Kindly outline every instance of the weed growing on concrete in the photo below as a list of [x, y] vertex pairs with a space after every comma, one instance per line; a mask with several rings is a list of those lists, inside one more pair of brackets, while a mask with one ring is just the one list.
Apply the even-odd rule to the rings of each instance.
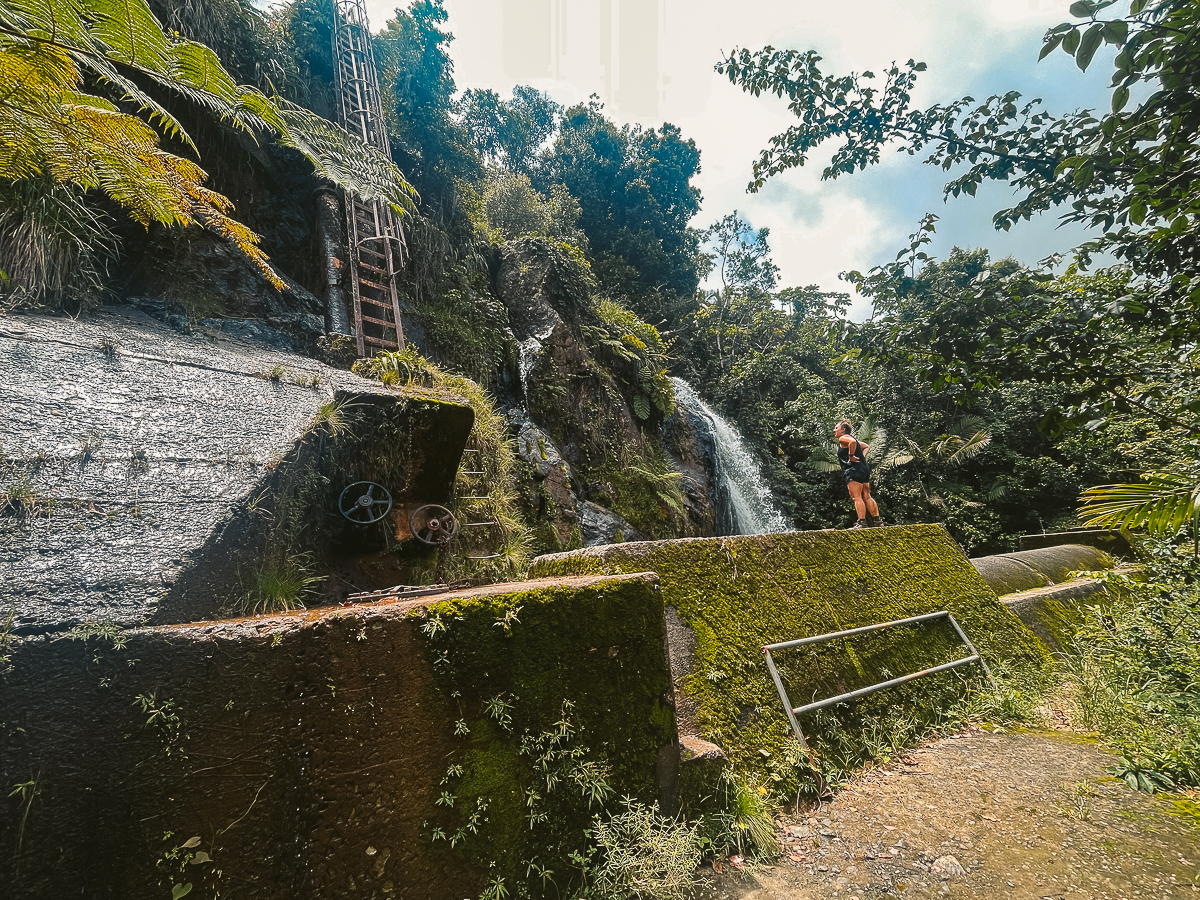
[[0, 515], [15, 517], [24, 520], [47, 516], [52, 513], [55, 504], [52, 499], [42, 497], [35, 492], [30, 477], [26, 477], [13, 482], [0, 493]]
[[312, 432], [321, 429], [331, 437], [338, 438], [349, 432], [350, 426], [348, 419], [347, 412], [353, 404], [347, 401], [330, 401], [319, 407], [311, 426]]
[[18, 797], [21, 809], [21, 814], [17, 834], [17, 854], [21, 852], [26, 825], [34, 800], [40, 793], [39, 785], [41, 776], [40, 768], [31, 780], [23, 783], [14, 784], [8, 796], [13, 797]]
[[702, 859], [702, 843], [698, 827], [663, 816], [632, 798], [626, 797], [621, 802], [624, 810], [605, 820], [597, 817], [593, 830], [595, 840], [603, 852], [603, 861], [594, 871], [595, 882], [602, 891], [617, 897], [635, 897], [641, 900], [681, 900], [692, 895], [694, 871]]
[[275, 383], [280, 382], [290, 371], [287, 367], [277, 362], [269, 368], [255, 373], [255, 377]]
[[311, 574], [312, 559], [311, 554], [286, 554], [281, 561], [275, 564], [265, 564], [255, 572], [251, 591], [234, 611], [239, 615], [255, 615], [276, 613], [304, 607], [304, 599], [313, 593], [325, 577]]
[[118, 354], [118, 343], [110, 336], [103, 336], [100, 342], [98, 349], [107, 359], [112, 360], [116, 358]]
[[11, 657], [14, 638], [12, 631], [12, 624], [15, 617], [15, 607], [10, 607], [5, 618], [4, 624], [0, 626], [0, 676], [8, 673], [12, 668]]
[[176, 700], [168, 698], [159, 699], [157, 689], [149, 694], [138, 694], [132, 704], [140, 709], [147, 717], [143, 727], [150, 728], [158, 731], [163, 740], [168, 755], [179, 752], [178, 744], [182, 736], [183, 721], [179, 713]]
[[1073, 784], [1062, 782], [1059, 786], [1066, 796], [1066, 802], [1056, 801], [1055, 805], [1060, 815], [1079, 821], [1086, 821], [1090, 815], [1090, 804], [1096, 793], [1095, 785], [1090, 782], [1083, 781]]

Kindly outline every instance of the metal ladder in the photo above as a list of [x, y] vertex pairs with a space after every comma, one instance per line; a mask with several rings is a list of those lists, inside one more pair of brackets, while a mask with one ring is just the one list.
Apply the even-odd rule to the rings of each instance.
[[[363, 357], [380, 350], [400, 350], [405, 346], [397, 286], [397, 254], [402, 257], [406, 248], [403, 232], [391, 207], [382, 201], [366, 201], [343, 190], [350, 258], [353, 311], [358, 356]], [[333, 52], [339, 100], [338, 116], [340, 126], [390, 158], [390, 147], [383, 115], [377, 76], [364, 0], [334, 0]]]
[[[461, 528], [473, 528], [488, 527], [500, 530], [500, 523], [494, 519], [476, 522], [467, 522], [461, 523]], [[472, 494], [474, 495], [459, 496], [457, 499], [468, 503], [488, 499], [487, 494]], [[485, 560], [499, 558], [499, 553], [472, 556], [468, 555], [464, 558], [472, 560]], [[485, 476], [486, 472], [479, 470], [465, 470], [461, 473], [466, 476], [477, 477]], [[479, 449], [464, 448], [464, 454], [475, 454], [478, 460]], [[475, 486], [474, 491], [482, 489]]]

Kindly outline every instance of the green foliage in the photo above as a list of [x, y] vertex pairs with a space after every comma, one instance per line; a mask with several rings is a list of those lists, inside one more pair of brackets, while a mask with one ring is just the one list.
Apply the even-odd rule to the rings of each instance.
[[478, 199], [483, 227], [489, 239], [496, 243], [527, 237], [540, 237], [586, 249], [587, 238], [576, 226], [580, 213], [580, 205], [562, 184], [551, 184], [545, 197], [534, 189], [528, 176], [522, 173], [510, 173], [494, 168], [489, 173]]
[[616, 301], [602, 297], [597, 300], [595, 309], [599, 320], [598, 324], [581, 326], [582, 333], [589, 347], [598, 358], [606, 363], [622, 388], [622, 393], [629, 397], [634, 414], [643, 423], [650, 422], [654, 410], [665, 420], [674, 411], [674, 392], [667, 373], [669, 359], [665, 345], [657, 329], [641, 320], [637, 315]]
[[57, 184], [44, 177], [15, 181], [0, 181], [0, 269], [8, 277], [0, 288], [0, 299], [13, 307], [57, 310], [66, 307], [82, 311], [97, 307], [106, 289], [107, 265], [118, 249], [106, 219], [85, 202], [82, 189], [75, 185]]
[[564, 184], [583, 209], [579, 224], [588, 239], [603, 286], [611, 295], [627, 297], [641, 315], [652, 316], [661, 307], [655, 290], [690, 298], [698, 283], [698, 238], [688, 224], [699, 208], [700, 194], [690, 181], [699, 170], [699, 152], [692, 140], [685, 140], [677, 127], [668, 124], [657, 130], [628, 125], [620, 129], [602, 113], [602, 105], [594, 99], [564, 111], [557, 138], [536, 173], [534, 185], [547, 191], [550, 184]]
[[701, 837], [697, 826], [665, 817], [629, 796], [622, 799], [623, 811], [604, 818], [598, 816], [592, 829], [596, 841], [603, 852], [603, 861], [595, 871], [596, 884], [606, 896], [619, 900], [682, 900], [693, 895], [693, 874], [700, 862], [702, 854]]
[[1150, 568], [1150, 580], [1138, 580], [1119, 573], [1090, 573], [1104, 578], [1110, 589], [1109, 602], [1089, 612], [1069, 651], [1065, 667], [1074, 686], [1080, 722], [1096, 731], [1122, 755], [1113, 771], [1133, 788], [1150, 792], [1195, 787], [1200, 784], [1200, 594], [1194, 578], [1194, 568], [1184, 567], [1171, 544], [1156, 544], [1158, 559]]
[[312, 573], [313, 560], [310, 554], [292, 554], [288, 553], [276, 562], [263, 565], [255, 572], [251, 591], [237, 611], [241, 615], [271, 614], [304, 607], [304, 599], [313, 594], [325, 577]]
[[372, 39], [392, 149], [422, 195], [424, 206], [438, 222], [449, 222], [458, 214], [456, 182], [474, 182], [482, 173], [482, 165], [471, 144], [469, 132], [453, 118], [455, 86], [452, 61], [446, 48], [454, 36], [441, 28], [448, 16], [442, 0], [414, 0], [406, 10], [397, 9], [394, 18]]
[[546, 94], [526, 85], [518, 85], [513, 88], [511, 101], [504, 101], [494, 91], [483, 89], [468, 89], [455, 106], [458, 120], [466, 130], [480, 156], [489, 163], [501, 166], [509, 172], [529, 174], [536, 162], [536, 156], [543, 143], [555, 132], [563, 108]]
[[[1007, 181], [1020, 199], [994, 216], [1001, 228], [1064, 204], [1064, 219], [1097, 229], [1101, 236], [1076, 248], [1077, 265], [1085, 266], [1095, 252], [1110, 252], [1129, 267], [1080, 282], [1018, 267], [981, 274], [952, 295], [940, 294], [923, 316], [908, 318], [895, 308], [907, 298], [937, 217], [929, 215], [895, 262], [850, 278], [874, 301], [881, 320], [861, 331], [860, 352], [915, 361], [917, 374], [953, 391], [962, 402], [974, 391], [1019, 378], [1059, 384], [1064, 398], [1046, 425], [1058, 429], [1067, 421], [1087, 421], [1136, 409], [1185, 425], [1200, 407], [1194, 376], [1200, 283], [1193, 247], [1200, 202], [1196, 133], [1200, 100], [1191, 76], [1200, 62], [1200, 51], [1190, 37], [1200, 18], [1200, 7], [1190, 0], [1133, 3], [1125, 19], [1100, 19], [1109, 3], [1075, 3], [1070, 12], [1087, 21], [1060, 25], [1046, 32], [1042, 57], [1061, 47], [1085, 70], [1103, 41], [1115, 46], [1111, 111], [1094, 115], [1090, 109], [1055, 117], [1011, 90], [978, 103], [971, 96], [923, 110], [911, 108], [914, 84], [926, 65], [912, 61], [887, 68], [879, 85], [873, 72], [826, 77], [815, 51], [735, 50], [716, 68], [753, 96], [768, 91], [785, 98], [800, 122], [774, 138], [755, 164], [753, 190], [770, 176], [804, 163], [813, 149], [827, 140], [839, 141], [823, 178], [852, 173], [876, 162], [889, 144], [959, 174], [944, 186], [947, 195], [973, 194], [985, 180]], [[1127, 110], [1132, 88], [1145, 85], [1144, 100]]]
[[[401, 212], [411, 208], [412, 189], [390, 160], [304, 109], [282, 100], [272, 101], [257, 89], [238, 85], [207, 46], [167, 34], [144, 1], [90, 0], [88, 5], [7, 0], [0, 6], [0, 75], [13, 87], [0, 111], [0, 127], [7, 136], [5, 153], [0, 155], [0, 180], [15, 181], [36, 178], [104, 193], [144, 226], [154, 222], [171, 227], [197, 223], [235, 244], [277, 289], [284, 286], [258, 247], [258, 236], [227, 215], [232, 205], [227, 198], [202, 186], [207, 174], [192, 160], [166, 152], [152, 123], [191, 153], [197, 147], [178, 119], [141, 85], [190, 101], [226, 125], [251, 135], [263, 131], [305, 154], [317, 173], [366, 197], [384, 199]], [[140, 114], [125, 113], [103, 93], [90, 90], [97, 82], [110, 88]]]
[[1142, 483], [1098, 486], [1085, 490], [1081, 496], [1080, 516], [1088, 527], [1145, 528], [1153, 535], [1171, 535], [1190, 522], [1194, 531], [1200, 507], [1200, 464], [1191, 460], [1188, 472], [1155, 471], [1144, 474]]

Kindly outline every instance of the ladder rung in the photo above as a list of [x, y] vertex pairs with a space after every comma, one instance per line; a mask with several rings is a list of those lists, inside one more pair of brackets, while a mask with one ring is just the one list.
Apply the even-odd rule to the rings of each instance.
[[373, 289], [380, 291], [386, 291], [390, 289], [387, 286], [373, 282], [360, 276], [358, 280], [359, 280], [360, 285], [364, 285]]
[[[364, 253], [368, 253], [381, 259], [386, 259], [386, 254], [368, 247], [362, 246], [360, 242], [358, 249], [360, 254]], [[374, 240], [373, 239], [363, 239], [366, 240]]]
[[389, 272], [387, 270], [359, 261], [359, 267], [366, 269], [384, 276], [388, 276]]
[[369, 322], [389, 328], [395, 328], [395, 323], [363, 315], [361, 317], [364, 322]]
[[377, 338], [364, 334], [362, 337], [365, 343], [368, 343], [383, 347], [399, 349], [398, 343], [394, 340], [389, 340]]
[[392, 306], [390, 302], [386, 302], [363, 296], [360, 295], [360, 303], [367, 303], [388, 310], [392, 310]]

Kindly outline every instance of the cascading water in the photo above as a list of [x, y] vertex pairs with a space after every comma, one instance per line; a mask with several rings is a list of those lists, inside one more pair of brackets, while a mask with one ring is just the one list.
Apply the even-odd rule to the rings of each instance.
[[678, 378], [672, 378], [677, 403], [683, 412], [711, 443], [714, 474], [716, 529], [718, 534], [750, 534], [775, 533], [791, 530], [792, 526], [778, 509], [758, 465], [746, 448], [743, 439], [734, 427], [711, 409], [688, 383]]

